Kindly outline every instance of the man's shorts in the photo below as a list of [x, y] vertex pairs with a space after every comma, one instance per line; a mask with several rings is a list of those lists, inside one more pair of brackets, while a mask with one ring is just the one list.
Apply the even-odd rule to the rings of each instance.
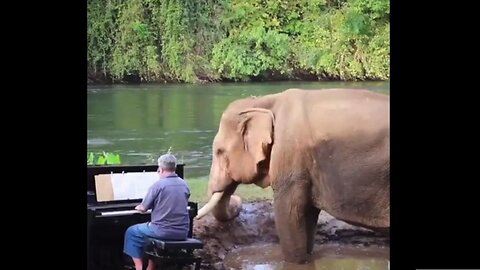
[[148, 223], [142, 223], [133, 225], [128, 228], [125, 233], [124, 242], [124, 253], [134, 258], [142, 258], [143, 247], [144, 243], [144, 237], [158, 237], [154, 233], [149, 227]]

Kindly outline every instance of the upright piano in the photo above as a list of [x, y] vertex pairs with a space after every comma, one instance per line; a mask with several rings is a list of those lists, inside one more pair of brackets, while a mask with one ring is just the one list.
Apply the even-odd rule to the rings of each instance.
[[[124, 235], [127, 228], [134, 224], [150, 221], [150, 212], [144, 213], [140, 213], [133, 208], [142, 202], [142, 198], [127, 198], [115, 197], [107, 192], [112, 193], [111, 175], [148, 172], [152, 175], [157, 169], [158, 165], [127, 165], [123, 166], [113, 165], [107, 165], [103, 166], [87, 166], [87, 270], [124, 270], [126, 264], [130, 264], [131, 259], [123, 254], [123, 247]], [[193, 202], [189, 202], [190, 226], [189, 237], [192, 237], [193, 225], [193, 218], [196, 216], [198, 208], [197, 203]], [[184, 164], [177, 164], [176, 173], [183, 178], [184, 174]]]

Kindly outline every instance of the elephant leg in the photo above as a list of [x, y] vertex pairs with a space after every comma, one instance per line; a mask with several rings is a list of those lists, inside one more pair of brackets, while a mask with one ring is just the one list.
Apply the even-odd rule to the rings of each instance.
[[306, 213], [306, 223], [307, 243], [307, 252], [308, 254], [312, 254], [314, 244], [316, 228], [317, 228], [318, 216], [321, 210], [315, 207], [311, 206]]
[[307, 230], [306, 201], [306, 197], [301, 188], [289, 186], [286, 192], [276, 191], [274, 197], [274, 202], [275, 224], [283, 254], [286, 262], [299, 264], [307, 262]]

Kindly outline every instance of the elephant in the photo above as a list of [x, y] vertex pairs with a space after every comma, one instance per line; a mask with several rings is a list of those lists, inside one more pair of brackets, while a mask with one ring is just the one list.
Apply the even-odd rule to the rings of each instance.
[[273, 209], [276, 228], [285, 262], [297, 264], [305, 264], [313, 250], [315, 232], [319, 214], [321, 210], [346, 223], [388, 233], [390, 225], [390, 157], [389, 96], [366, 89], [347, 89], [339, 88], [309, 90], [292, 88], [274, 94], [239, 99], [230, 103], [221, 116], [219, 127], [212, 144], [212, 161], [208, 183], [208, 200], [195, 217], [199, 219], [211, 212], [218, 221], [229, 221], [240, 214], [242, 199], [233, 193], [239, 184], [255, 184], [263, 188], [271, 187], [273, 191]]

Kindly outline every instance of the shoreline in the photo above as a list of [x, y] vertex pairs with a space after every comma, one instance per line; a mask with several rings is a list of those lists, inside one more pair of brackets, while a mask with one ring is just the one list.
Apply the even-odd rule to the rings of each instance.
[[163, 79], [152, 80], [148, 81], [137, 78], [128, 78], [121, 80], [113, 80], [113, 78], [101, 76], [102, 77], [87, 75], [87, 85], [137, 85], [160, 84], [179, 84], [198, 85], [220, 83], [261, 83], [290, 82], [382, 82], [389, 81], [391, 78], [383, 79], [376, 78], [354, 79], [344, 79], [333, 77], [307, 76], [297, 76], [289, 77], [269, 76], [260, 78], [252, 77], [245, 80], [240, 79], [236, 80], [228, 79], [222, 79], [216, 80], [199, 78], [194, 82], [186, 82], [177, 80]]

